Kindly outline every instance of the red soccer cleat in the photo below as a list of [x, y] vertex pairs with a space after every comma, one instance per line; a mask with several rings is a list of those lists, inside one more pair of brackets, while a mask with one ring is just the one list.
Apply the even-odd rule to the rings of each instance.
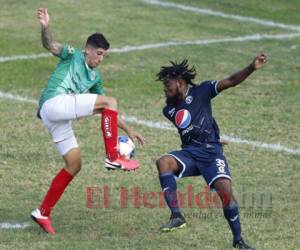
[[41, 215], [41, 213], [39, 209], [37, 209], [33, 211], [32, 210], [31, 217], [46, 233], [48, 233], [54, 235], [56, 233], [51, 224], [51, 220], [50, 217], [48, 217]]
[[136, 170], [138, 167], [139, 169], [140, 164], [138, 160], [131, 159], [127, 159], [121, 155], [121, 156], [119, 155], [117, 159], [114, 161], [110, 161], [109, 159], [105, 159], [105, 167], [108, 171], [109, 170], [121, 169], [125, 171], [129, 171]]

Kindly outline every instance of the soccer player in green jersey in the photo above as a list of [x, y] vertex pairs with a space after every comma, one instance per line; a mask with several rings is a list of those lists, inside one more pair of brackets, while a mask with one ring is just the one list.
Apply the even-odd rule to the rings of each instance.
[[72, 127], [72, 120], [102, 113], [101, 124], [107, 158], [105, 161], [106, 165], [125, 170], [133, 170], [139, 167], [139, 162], [136, 160], [128, 160], [119, 155], [117, 151], [117, 127], [123, 129], [131, 139], [135, 139], [143, 145], [145, 139], [138, 133], [134, 131], [122, 120], [117, 115], [117, 101], [112, 97], [105, 96], [99, 71], [98, 72], [97, 67], [107, 54], [110, 45], [104, 36], [99, 33], [95, 33], [88, 37], [83, 51], [70, 46], [61, 44], [53, 40], [49, 27], [50, 18], [46, 8], [39, 8], [37, 14], [38, 20], [41, 26], [41, 33], [42, 43], [45, 48], [54, 55], [61, 59], [55, 70], [51, 75], [40, 99], [39, 105], [38, 116], [49, 131], [53, 139], [54, 144], [63, 158], [65, 165], [54, 178], [46, 195], [40, 207], [31, 213], [32, 219], [40, 225], [47, 233], [56, 234], [51, 224], [50, 215], [51, 211], [62, 195], [65, 189], [74, 177], [81, 170], [81, 159], [80, 152]]

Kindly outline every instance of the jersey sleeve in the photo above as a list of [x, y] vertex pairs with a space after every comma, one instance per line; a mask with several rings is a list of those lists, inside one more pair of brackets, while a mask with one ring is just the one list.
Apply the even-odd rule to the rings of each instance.
[[162, 110], [162, 114], [167, 118], [168, 118], [167, 113], [167, 106], [165, 106]]
[[172, 116], [174, 113], [175, 112], [175, 108], [173, 106], [173, 108], [168, 106], [167, 104], [163, 109], [162, 112], [165, 117], [172, 122]]
[[59, 55], [57, 56], [61, 59], [64, 60], [69, 58], [73, 56], [75, 52], [75, 48], [74, 48], [67, 44], [65, 44], [62, 49]]
[[217, 80], [208, 80], [203, 82], [198, 86], [200, 87], [199, 89], [201, 94], [207, 96], [211, 99], [218, 95], [219, 94], [217, 90], [217, 86], [218, 82]]
[[92, 86], [94, 87], [90, 88], [90, 91], [88, 92], [95, 94], [101, 95], [105, 95], [105, 92], [101, 81], [100, 81], [94, 85]]

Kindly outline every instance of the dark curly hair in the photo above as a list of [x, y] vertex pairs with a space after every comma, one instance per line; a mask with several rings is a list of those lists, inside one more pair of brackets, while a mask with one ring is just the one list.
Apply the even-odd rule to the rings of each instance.
[[171, 79], [181, 79], [185, 80], [186, 83], [192, 85], [196, 85], [191, 81], [195, 78], [196, 74], [196, 71], [194, 65], [193, 67], [189, 69], [188, 61], [189, 60], [185, 59], [180, 63], [179, 63], [171, 61], [170, 60], [171, 66], [162, 66], [159, 73], [157, 73], [157, 81], [163, 81], [163, 82], [167, 81]]

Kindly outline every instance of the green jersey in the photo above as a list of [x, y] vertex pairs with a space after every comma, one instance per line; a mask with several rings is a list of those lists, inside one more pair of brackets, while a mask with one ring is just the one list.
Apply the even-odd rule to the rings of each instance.
[[85, 61], [84, 55], [82, 51], [78, 49], [70, 47], [71, 46], [65, 44], [61, 52], [58, 56], [61, 60], [52, 74], [49, 79], [41, 97], [39, 101], [39, 107], [40, 109], [45, 101], [58, 95], [68, 94], [93, 93], [102, 95], [104, 94], [104, 90], [102, 85], [102, 81], [100, 77], [100, 73], [97, 69], [93, 69], [89, 68]]

